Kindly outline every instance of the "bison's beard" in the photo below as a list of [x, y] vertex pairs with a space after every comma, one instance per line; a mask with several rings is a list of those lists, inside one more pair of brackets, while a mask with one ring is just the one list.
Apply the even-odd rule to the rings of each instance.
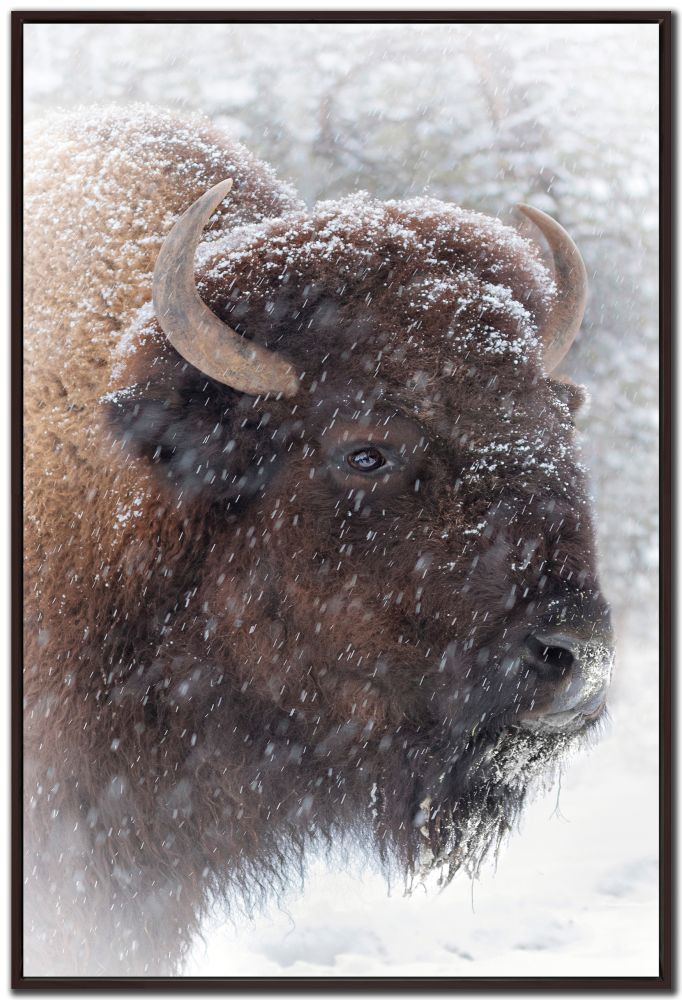
[[595, 723], [578, 733], [559, 734], [526, 731], [516, 727], [503, 728], [496, 733], [482, 733], [453, 761], [453, 753], [444, 749], [421, 754], [424, 763], [421, 770], [411, 769], [412, 782], [408, 782], [405, 761], [394, 760], [395, 775], [385, 774], [384, 788], [375, 790], [373, 796], [374, 830], [382, 862], [394, 872], [396, 865], [402, 872], [409, 887], [437, 870], [440, 885], [446, 884], [460, 871], [476, 876], [485, 858], [497, 853], [505, 837], [514, 827], [529, 796], [549, 789], [556, 781], [568, 757], [595, 733]]
[[[386, 748], [386, 740], [346, 743], [321, 757], [305, 751], [296, 764], [279, 765], [277, 750], [272, 751], [267, 768], [260, 763], [257, 771], [262, 809], [245, 825], [246, 816], [235, 824], [241, 864], [235, 865], [234, 847], [229, 854], [229, 878], [217, 868], [213, 886], [227, 903], [237, 894], [255, 901], [264, 887], [263, 903], [274, 890], [276, 895], [304, 876], [307, 860], [326, 844], [337, 858], [337, 848], [348, 848], [361, 857], [375, 854], [390, 881], [405, 880], [407, 888], [435, 870], [442, 884], [449, 882], [459, 870], [474, 876], [488, 856], [497, 852], [506, 835], [512, 831], [529, 796], [552, 787], [571, 754], [594, 735], [602, 723], [594, 721], [578, 732], [526, 730], [510, 723], [482, 730], [458, 747], [441, 726], [401, 728]], [[245, 790], [251, 786], [252, 772], [244, 771]]]

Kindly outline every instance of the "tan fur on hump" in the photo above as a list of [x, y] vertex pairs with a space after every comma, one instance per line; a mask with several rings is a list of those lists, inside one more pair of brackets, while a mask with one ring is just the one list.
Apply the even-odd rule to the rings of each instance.
[[112, 347], [135, 309], [150, 299], [151, 271], [162, 240], [177, 216], [211, 185], [231, 175], [235, 186], [212, 228], [222, 228], [279, 215], [300, 205], [291, 191], [277, 181], [272, 171], [202, 118], [187, 121], [161, 111], [141, 106], [135, 110], [95, 109], [85, 114], [56, 116], [29, 126], [25, 141], [25, 341], [27, 376], [33, 384], [58, 375], [71, 400], [82, 406], [107, 389], [107, 366]]
[[[188, 119], [148, 106], [98, 109], [53, 115], [27, 127], [24, 151], [24, 343], [25, 415], [24, 466], [27, 520], [26, 550], [27, 644], [32, 646], [46, 608], [67, 618], [95, 599], [91, 581], [82, 579], [92, 563], [92, 546], [103, 561], [130, 560], [136, 496], [152, 487], [148, 469], [134, 459], [122, 459], [104, 424], [98, 399], [109, 389], [114, 355], [135, 312], [151, 298], [151, 273], [161, 242], [179, 214], [210, 186], [230, 175], [235, 181], [231, 195], [212, 223], [213, 232], [302, 208], [293, 190], [278, 180], [271, 169], [200, 116]], [[82, 484], [97, 483], [88, 497], [82, 497]]]

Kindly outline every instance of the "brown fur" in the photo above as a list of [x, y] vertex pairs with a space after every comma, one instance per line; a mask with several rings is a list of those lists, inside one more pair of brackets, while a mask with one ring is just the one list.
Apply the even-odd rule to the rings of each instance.
[[[27, 938], [41, 971], [142, 974], [174, 971], [213, 898], [252, 898], [283, 886], [311, 840], [355, 837], [407, 872], [418, 869], [425, 831], [432, 857], [471, 868], [512, 821], [530, 775], [557, 758], [565, 744], [512, 728], [521, 712], [551, 696], [542, 681], [513, 667], [513, 650], [530, 628], [562, 616], [595, 622], [607, 614], [596, 581], [589, 507], [583, 474], [574, 453], [570, 389], [544, 376], [535, 333], [551, 301], [552, 285], [534, 247], [497, 222], [435, 201], [381, 203], [361, 195], [306, 211], [266, 167], [205, 125], [141, 109], [58, 119], [27, 142], [26, 467]], [[296, 400], [244, 397], [202, 376], [168, 347], [146, 304], [155, 252], [175, 217], [208, 187], [229, 175], [236, 185], [200, 253], [197, 276], [203, 297], [236, 329], [290, 358], [305, 375]], [[373, 489], [342, 460], [352, 441], [407, 448], [404, 467]]]

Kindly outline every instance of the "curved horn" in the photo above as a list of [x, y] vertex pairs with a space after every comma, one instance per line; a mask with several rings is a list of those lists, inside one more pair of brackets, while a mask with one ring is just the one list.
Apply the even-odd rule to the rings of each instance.
[[556, 368], [566, 355], [581, 325], [586, 303], [588, 283], [586, 269], [578, 248], [565, 230], [552, 218], [543, 212], [526, 204], [517, 204], [516, 208], [534, 223], [544, 236], [553, 255], [557, 296], [540, 335], [543, 343], [543, 359], [546, 370], [550, 372]]
[[163, 243], [155, 266], [153, 278], [153, 304], [157, 319], [172, 346], [192, 365], [213, 379], [247, 394], [281, 393], [286, 396], [293, 396], [298, 389], [298, 380], [290, 364], [275, 354], [243, 338], [214, 314], [199, 296], [194, 279], [194, 255], [203, 230], [208, 220], [232, 187], [232, 180], [228, 179], [209, 189], [177, 221]]

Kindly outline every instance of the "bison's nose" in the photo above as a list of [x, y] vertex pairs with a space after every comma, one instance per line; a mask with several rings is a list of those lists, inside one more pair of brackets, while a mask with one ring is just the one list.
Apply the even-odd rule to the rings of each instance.
[[609, 633], [599, 637], [582, 638], [569, 632], [548, 630], [527, 635], [523, 643], [522, 660], [526, 663], [530, 677], [536, 686], [537, 695], [531, 709], [523, 714], [519, 721], [524, 727], [560, 730], [576, 729], [598, 716], [603, 710], [610, 681], [614, 654]]

